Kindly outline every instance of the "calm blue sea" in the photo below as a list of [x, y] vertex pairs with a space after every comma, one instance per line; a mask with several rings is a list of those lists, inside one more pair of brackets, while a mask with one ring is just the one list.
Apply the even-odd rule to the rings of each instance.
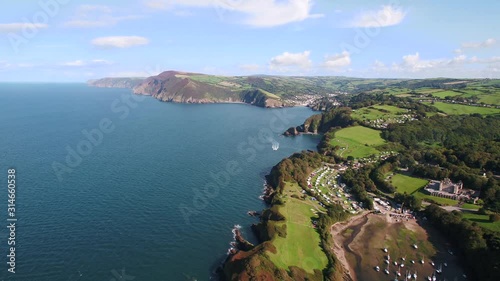
[[[267, 109], [238, 104], [194, 105], [163, 103], [147, 96], [140, 100], [125, 89], [108, 89], [90, 88], [83, 84], [16, 84], [2, 83], [0, 90], [0, 280], [53, 281], [90, 280], [115, 281], [208, 280], [212, 272], [225, 256], [232, 238], [231, 228], [236, 224], [244, 225], [244, 232], [250, 236], [249, 225], [256, 221], [245, 213], [250, 210], [260, 210], [264, 206], [258, 198], [263, 188], [264, 176], [281, 159], [301, 150], [315, 148], [320, 138], [312, 136], [284, 138], [279, 134], [290, 126], [295, 126], [314, 113], [307, 108]], [[16, 274], [7, 272], [8, 239], [7, 218], [7, 168], [16, 168]], [[272, 140], [280, 144], [277, 152], [272, 149]]]

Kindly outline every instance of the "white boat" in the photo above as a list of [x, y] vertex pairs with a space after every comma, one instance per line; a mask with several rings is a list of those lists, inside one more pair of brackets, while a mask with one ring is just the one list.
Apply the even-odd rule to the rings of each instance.
[[380, 271], [380, 267], [378, 266], [376, 266], [375, 269], [378, 273]]
[[279, 148], [279, 143], [275, 141], [273, 141], [272, 145], [272, 149], [275, 151], [277, 151]]
[[385, 248], [383, 249], [386, 254], [388, 251], [388, 250], [389, 249]]
[[415, 249], [419, 249], [418, 248], [417, 244], [413, 244], [413, 248]]
[[389, 275], [387, 274], [389, 274], [389, 270], [387, 269], [384, 270], [385, 274]]
[[417, 277], [417, 271], [415, 271], [414, 275], [413, 273], [413, 277], [416, 281]]

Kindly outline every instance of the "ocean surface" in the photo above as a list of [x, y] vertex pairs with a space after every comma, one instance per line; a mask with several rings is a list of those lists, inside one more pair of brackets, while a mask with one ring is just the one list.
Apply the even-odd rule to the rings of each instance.
[[[0, 280], [45, 281], [99, 280], [114, 281], [208, 280], [225, 256], [233, 238], [231, 230], [236, 223], [242, 225], [244, 233], [252, 239], [249, 226], [258, 220], [247, 215], [248, 210], [261, 210], [264, 206], [259, 198], [263, 188], [264, 177], [276, 163], [295, 152], [315, 148], [320, 139], [316, 135], [285, 138], [279, 135], [288, 127], [299, 125], [314, 112], [307, 108], [266, 109], [240, 104], [193, 105], [162, 103], [150, 97], [133, 96], [128, 89], [110, 89], [90, 88], [83, 84], [28, 84], [2, 83], [0, 87], [0, 179], [0, 255]], [[7, 227], [7, 172], [9, 168], [16, 168], [16, 274], [9, 273], [7, 262], [9, 233]], [[271, 145], [277, 141], [280, 149], [274, 151]]]

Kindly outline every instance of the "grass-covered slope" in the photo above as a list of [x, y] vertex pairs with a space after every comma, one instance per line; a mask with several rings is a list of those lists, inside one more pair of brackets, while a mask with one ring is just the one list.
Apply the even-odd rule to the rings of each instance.
[[[343, 272], [341, 267], [336, 261], [332, 251], [330, 227], [335, 221], [345, 219], [346, 214], [341, 207], [337, 210], [334, 206], [327, 209], [321, 207], [319, 203], [305, 198], [301, 191], [306, 187], [306, 180], [310, 173], [322, 164], [322, 158], [317, 152], [302, 152], [285, 159], [275, 166], [268, 177], [268, 181], [273, 190], [272, 194], [269, 198], [270, 208], [263, 212], [260, 222], [252, 227], [262, 243], [249, 251], [240, 251], [229, 257], [223, 268], [223, 277], [227, 280], [327, 280], [335, 281], [342, 280]], [[313, 224], [313, 220], [317, 222], [317, 228]]]

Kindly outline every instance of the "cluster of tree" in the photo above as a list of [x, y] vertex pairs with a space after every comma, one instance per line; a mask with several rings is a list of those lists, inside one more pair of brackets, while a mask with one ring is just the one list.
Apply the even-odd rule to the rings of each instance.
[[346, 102], [345, 100], [346, 105], [347, 105], [353, 109], [357, 109], [371, 106], [379, 104], [386, 105], [390, 105], [398, 107], [412, 110], [418, 117], [425, 117], [427, 112], [437, 112], [436, 108], [419, 102], [409, 97], [397, 97], [397, 96], [380, 93], [376, 94], [369, 94], [364, 93], [350, 97]]
[[455, 181], [462, 181], [466, 188], [481, 190], [481, 195], [487, 207], [499, 213], [500, 186], [494, 178], [494, 174], [500, 173], [500, 116], [483, 117], [479, 115], [471, 115], [469, 116], [453, 116], [445, 117], [437, 116], [404, 124], [392, 124], [381, 134], [384, 138], [392, 142], [401, 143], [404, 147], [398, 159], [401, 166], [410, 168], [413, 173], [419, 176], [439, 180], [447, 177]]
[[371, 174], [370, 172], [370, 177], [376, 185], [380, 190], [386, 193], [393, 193], [397, 190], [396, 189], [392, 184], [385, 180], [385, 174], [386, 174], [395, 169], [397, 165], [393, 163], [392, 163], [389, 158], [388, 160], [383, 162], [380, 166], [372, 170]]
[[[471, 102], [475, 103], [479, 101], [481, 99], [477, 96], [470, 96], [466, 97], [460, 96], [447, 96], [446, 95], [445, 100], [450, 101], [467, 102]], [[458, 92], [460, 94], [467, 94], [464, 92], [455, 91]]]
[[475, 223], [463, 218], [460, 212], [455, 211], [451, 212], [447, 212], [436, 205], [432, 204], [425, 209], [425, 214], [429, 221], [433, 224], [460, 249], [471, 271], [470, 274], [473, 280], [500, 280], [500, 232], [495, 232], [484, 229]]
[[316, 152], [308, 151], [302, 151], [304, 152], [294, 154], [288, 158], [286, 158], [272, 168], [270, 173], [267, 177], [268, 182], [278, 193], [282, 193], [286, 181], [287, 182], [297, 182], [303, 189], [307, 188], [307, 179], [313, 170], [321, 166], [322, 162], [322, 156]]
[[413, 195], [406, 194], [396, 193], [394, 197], [394, 200], [398, 203], [402, 204], [404, 208], [408, 208], [415, 211], [419, 211], [420, 210], [422, 203], [422, 199], [418, 198]]
[[464, 83], [453, 83], [456, 82], [460, 82], [464, 80], [444, 78], [439, 78], [437, 79], [410, 80], [405, 81], [395, 84], [395, 85], [401, 88], [406, 88], [416, 90], [414, 89], [425, 88], [447, 89], [458, 88], [465, 88], [468, 81], [464, 81]]
[[306, 119], [303, 125], [296, 127], [291, 127], [283, 134], [287, 136], [292, 135], [296, 135], [302, 133], [311, 133], [315, 134], [320, 133], [324, 133], [328, 132], [332, 128], [341, 128], [350, 126], [355, 122], [351, 117], [352, 112], [350, 108], [340, 107], [342, 108], [335, 108], [323, 113], [314, 115]]
[[334, 223], [346, 220], [348, 218], [348, 214], [344, 210], [342, 206], [338, 204], [334, 204], [327, 207], [326, 214], [321, 213], [318, 221], [318, 229], [321, 239], [321, 245], [326, 254], [328, 260], [328, 264], [327, 268], [323, 272], [326, 281], [337, 281], [343, 280], [343, 269], [341, 264], [337, 260], [333, 251], [334, 245], [333, 239], [331, 233], [331, 227]]
[[370, 173], [372, 172], [373, 168], [372, 166], [365, 166], [356, 170], [351, 168], [347, 170], [342, 176], [342, 181], [350, 188], [352, 193], [357, 197], [358, 201], [362, 202], [364, 206], [369, 209], [373, 209], [374, 206], [372, 198], [368, 195], [367, 191], [375, 192], [377, 189], [377, 187], [370, 177]]
[[335, 127], [339, 127], [343, 128], [352, 125], [354, 121], [351, 117], [352, 110], [350, 108], [342, 107], [340, 108], [335, 108], [321, 114], [314, 115], [307, 119], [304, 123], [303, 127], [305, 132], [318, 133], [324, 133], [331, 129]]

